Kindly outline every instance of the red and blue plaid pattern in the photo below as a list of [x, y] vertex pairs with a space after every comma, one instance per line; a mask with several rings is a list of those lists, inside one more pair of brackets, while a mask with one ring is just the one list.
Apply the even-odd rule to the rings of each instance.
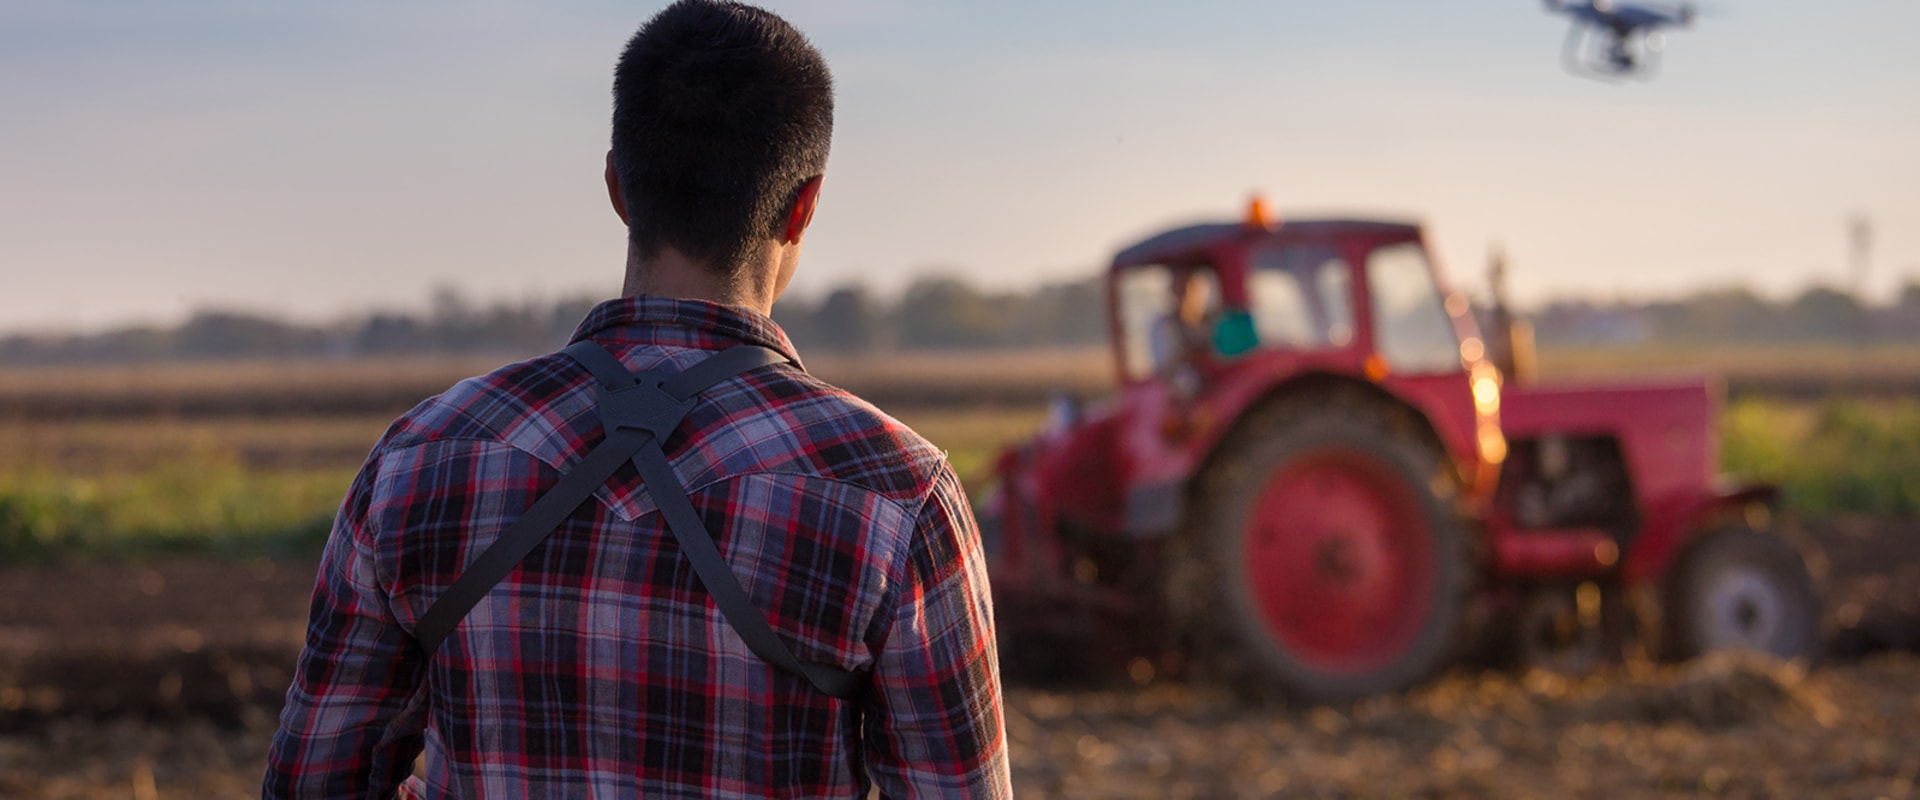
[[[799, 658], [873, 669], [873, 689], [859, 702], [838, 701], [755, 657], [713, 607], [629, 463], [469, 614], [431, 658], [409, 633], [418, 617], [507, 526], [604, 436], [586, 371], [550, 354], [465, 381], [400, 418], [376, 446], [345, 499], [321, 563], [306, 641], [270, 757], [264, 793], [267, 798], [446, 798], [863, 797], [872, 786], [888, 797], [1010, 796], [991, 608], [975, 523], [956, 477], [940, 452], [880, 411], [790, 365], [756, 370], [709, 389], [664, 449], [740, 582]], [[633, 369], [682, 369], [725, 347], [747, 342], [794, 354], [778, 326], [758, 314], [706, 303], [641, 296], [596, 306], [574, 336], [599, 341]], [[425, 778], [407, 778], [424, 747]]]

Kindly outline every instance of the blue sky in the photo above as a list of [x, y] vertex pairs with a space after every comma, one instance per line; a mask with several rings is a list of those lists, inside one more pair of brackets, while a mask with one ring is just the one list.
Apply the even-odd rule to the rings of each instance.
[[[1573, 294], [1645, 297], [1743, 281], [1775, 295], [1846, 279], [1844, 220], [1863, 211], [1875, 222], [1872, 292], [1881, 297], [1920, 273], [1920, 115], [1920, 3], [1722, 0], [1695, 30], [1672, 34], [1664, 74], [1653, 84], [1615, 86], [1572, 78], [1558, 68], [1564, 23], [1528, 0], [1436, 2], [902, 2], [810, 0], [769, 4], [810, 34], [836, 70], [840, 112], [828, 183], [795, 290], [812, 293], [856, 277], [890, 290], [929, 270], [964, 271], [985, 285], [1014, 286], [1090, 273], [1117, 247], [1168, 224], [1236, 215], [1250, 192], [1263, 191], [1284, 214], [1359, 213], [1421, 218], [1456, 284], [1477, 291], [1489, 241], [1506, 244], [1523, 301]], [[271, 310], [311, 320], [369, 307], [419, 307], [433, 286], [452, 285], [479, 299], [608, 291], [617, 285], [624, 241], [601, 188], [610, 70], [621, 44], [658, 3], [396, 2], [267, 3], [233, 0], [0, 2], [0, 329], [93, 329], [129, 320], [168, 321], [205, 305]]]

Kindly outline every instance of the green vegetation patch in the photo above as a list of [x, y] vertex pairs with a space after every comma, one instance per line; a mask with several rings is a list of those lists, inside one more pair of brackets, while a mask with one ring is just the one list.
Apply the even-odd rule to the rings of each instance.
[[206, 552], [237, 555], [284, 554], [316, 551], [325, 538], [334, 511], [352, 478], [353, 470], [250, 470], [229, 452], [206, 448], [191, 450], [144, 471], [81, 475], [25, 467], [0, 473], [0, 557], [8, 560], [61, 558], [79, 555], [135, 559], [173, 552]]
[[[0, 431], [0, 562], [86, 558], [138, 559], [173, 553], [199, 553], [242, 557], [314, 553], [324, 544], [333, 515], [378, 427], [353, 424], [316, 427], [315, 421], [294, 417], [213, 427], [164, 422], [22, 426]], [[1042, 421], [1040, 410], [979, 408], [962, 410], [910, 409], [901, 416], [947, 452], [970, 487], [981, 485], [1000, 446], [1028, 435]]]
[[1889, 403], [1834, 398], [1811, 407], [1751, 400], [1734, 402], [1722, 416], [1723, 469], [1741, 477], [1778, 483], [1782, 487], [1785, 510], [1804, 516], [1819, 517], [1842, 513], [1908, 518], [1920, 516], [1920, 402], [1905, 400]]

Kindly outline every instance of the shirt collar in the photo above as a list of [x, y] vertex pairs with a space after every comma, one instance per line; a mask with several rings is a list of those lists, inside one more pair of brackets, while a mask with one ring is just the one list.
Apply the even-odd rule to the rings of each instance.
[[577, 327], [569, 343], [590, 338], [620, 342], [718, 349], [741, 343], [767, 347], [787, 357], [797, 366], [801, 364], [798, 354], [784, 332], [774, 320], [744, 307], [717, 304], [705, 301], [647, 295], [638, 295], [605, 301], [595, 306]]

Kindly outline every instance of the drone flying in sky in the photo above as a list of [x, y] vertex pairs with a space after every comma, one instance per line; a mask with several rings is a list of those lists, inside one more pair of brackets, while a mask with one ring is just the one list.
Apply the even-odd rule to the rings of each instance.
[[1563, 59], [1567, 69], [1574, 74], [1606, 80], [1649, 80], [1656, 74], [1665, 42], [1664, 29], [1688, 29], [1696, 17], [1696, 8], [1689, 4], [1666, 5], [1620, 2], [1616, 0], [1544, 0], [1549, 11], [1566, 15], [1572, 22], [1563, 51]]

